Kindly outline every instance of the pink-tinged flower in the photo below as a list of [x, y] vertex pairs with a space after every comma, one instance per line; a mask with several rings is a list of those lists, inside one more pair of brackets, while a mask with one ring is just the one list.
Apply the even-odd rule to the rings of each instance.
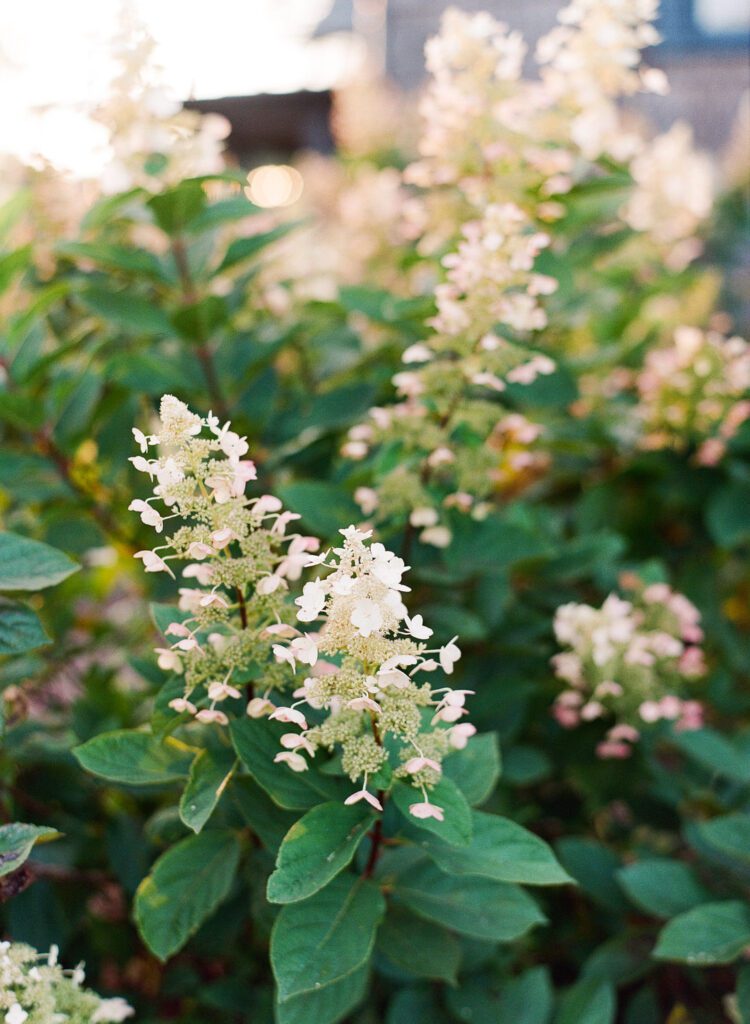
[[260, 718], [271, 714], [275, 709], [275, 705], [268, 699], [261, 697], [256, 697], [251, 699], [248, 703], [246, 711], [247, 715], [252, 718]]
[[163, 519], [159, 512], [155, 509], [146, 501], [139, 499], [134, 499], [128, 507], [128, 510], [139, 512], [142, 523], [153, 527], [157, 533], [161, 533], [163, 529]]
[[606, 740], [600, 742], [596, 748], [596, 755], [602, 759], [626, 759], [630, 757], [632, 752], [632, 748], [628, 743]]
[[457, 722], [461, 717], [467, 713], [466, 709], [461, 707], [453, 707], [445, 705], [439, 707], [432, 719], [432, 724], [439, 722], [443, 722], [449, 724]]
[[607, 731], [607, 739], [618, 742], [622, 741], [632, 743], [637, 742], [640, 737], [640, 733], [632, 726], [626, 723], [619, 723]]
[[367, 638], [373, 633], [377, 632], [383, 626], [383, 615], [380, 605], [375, 601], [369, 598], [363, 598], [356, 602], [350, 617], [350, 622], [357, 630], [360, 636]]
[[381, 707], [373, 700], [366, 696], [362, 696], [353, 699], [348, 702], [346, 707], [352, 710], [361, 711], [367, 710], [376, 713], [380, 713]]
[[234, 477], [232, 483], [232, 492], [234, 497], [240, 497], [244, 494], [246, 483], [257, 479], [257, 471], [254, 463], [249, 460], [244, 460], [237, 463], [234, 467]]
[[676, 731], [690, 731], [700, 729], [704, 726], [704, 710], [699, 701], [683, 701], [680, 717], [675, 724]]
[[285, 662], [291, 665], [293, 672], [296, 668], [295, 660], [292, 652], [289, 648], [279, 644], [274, 644], [272, 647], [272, 651], [278, 663]]
[[299, 631], [294, 627], [289, 624], [283, 623], [276, 623], [265, 627], [261, 634], [262, 637], [273, 636], [280, 636], [286, 638], [290, 638], [298, 634]]
[[153, 479], [157, 463], [152, 460], [148, 460], [140, 456], [130, 457], [129, 460], [137, 471], [146, 473]]
[[448, 527], [441, 525], [436, 525], [425, 529], [420, 533], [419, 538], [421, 542], [441, 549], [449, 546], [452, 539], [452, 534]]
[[134, 438], [140, 449], [141, 453], [145, 453], [148, 451], [149, 443], [154, 441], [156, 439], [147, 437], [140, 429], [133, 427], [132, 432]]
[[217, 607], [225, 609], [229, 607], [228, 602], [219, 594], [215, 592], [211, 592], [201, 597], [199, 603], [201, 607]]
[[465, 748], [470, 738], [476, 734], [476, 727], [470, 723], [461, 723], [452, 726], [448, 731], [450, 745], [455, 749], [460, 750]]
[[358, 487], [354, 493], [354, 500], [359, 505], [362, 512], [366, 517], [370, 515], [378, 508], [379, 500], [377, 493], [374, 489], [367, 487]]
[[295, 513], [287, 510], [283, 512], [278, 516], [271, 529], [271, 533], [281, 536], [285, 534], [286, 527], [289, 523], [301, 518], [300, 514]]
[[674, 720], [678, 718], [682, 710], [683, 701], [678, 697], [670, 694], [664, 696], [659, 703], [662, 717], [669, 720]]
[[182, 671], [182, 662], [178, 653], [171, 649], [156, 648], [154, 652], [158, 654], [157, 665], [164, 671], [170, 671], [180, 674]]
[[286, 733], [281, 736], [280, 741], [283, 747], [290, 750], [296, 750], [300, 748], [304, 749], [311, 757], [314, 756], [315, 750], [309, 740], [303, 735], [295, 733]]
[[282, 583], [281, 577], [275, 573], [257, 580], [256, 591], [260, 596], [267, 596], [275, 592]]
[[195, 578], [201, 586], [209, 586], [214, 576], [214, 570], [212, 566], [207, 564], [200, 564], [194, 563], [185, 567], [181, 575], [186, 579]]
[[455, 455], [448, 447], [438, 447], [427, 457], [427, 463], [433, 468], [437, 468], [443, 465], [452, 464], [455, 460]]
[[293, 708], [285, 707], [277, 707], [270, 716], [271, 719], [279, 721], [286, 724], [296, 724], [301, 728], [306, 730], [308, 727], [305, 717], [301, 712]]
[[262, 517], [280, 511], [282, 507], [282, 502], [276, 497], [272, 495], [263, 495], [256, 500], [253, 506], [253, 513]]
[[444, 810], [440, 807], [431, 803], [427, 800], [415, 803], [410, 805], [409, 810], [412, 815], [419, 819], [423, 819], [434, 818], [440, 822], [444, 821]]
[[159, 572], [164, 571], [174, 578], [174, 575], [165, 561], [153, 551], [147, 550], [143, 550], [135, 553], [134, 557], [142, 559], [145, 572]]
[[473, 695], [476, 691], [464, 690], [450, 690], [444, 694], [442, 702], [446, 705], [452, 707], [464, 707], [466, 696]]
[[308, 765], [303, 756], [293, 751], [286, 750], [276, 754], [274, 758], [274, 763], [286, 763], [294, 772], [302, 772], [308, 769]]
[[426, 640], [433, 634], [433, 630], [424, 625], [422, 615], [417, 614], [410, 619], [407, 615], [404, 620], [407, 629], [410, 635], [416, 639], [421, 640]]
[[194, 541], [190, 544], [187, 551], [188, 557], [199, 561], [212, 556], [215, 554], [215, 549], [206, 543]]
[[192, 631], [181, 622], [173, 622], [168, 625], [165, 630], [165, 636], [173, 636], [185, 637], [192, 636]]
[[170, 701], [168, 706], [178, 713], [188, 712], [194, 716], [196, 713], [196, 706], [191, 701], [181, 696]]
[[383, 811], [383, 807], [380, 801], [372, 794], [364, 788], [363, 789], [352, 794], [343, 801], [347, 805], [352, 805], [362, 800], [364, 800], [375, 809], [381, 812]]
[[221, 550], [229, 545], [232, 541], [237, 539], [237, 535], [231, 528], [226, 527], [215, 531], [211, 535], [211, 540], [213, 547], [217, 550]]
[[205, 724], [218, 724], [224, 726], [228, 725], [228, 718], [225, 713], [217, 709], [201, 709], [195, 716], [197, 720]]
[[457, 635], [446, 645], [440, 649], [439, 656], [440, 665], [446, 674], [452, 674], [454, 664], [461, 658], [461, 652], [456, 643]]
[[221, 701], [229, 697], [236, 698], [241, 697], [241, 693], [236, 687], [232, 686], [227, 683], [219, 681], [213, 681], [208, 684], [208, 695], [210, 700], [215, 701]]
[[292, 640], [290, 647], [293, 655], [296, 660], [302, 663], [310, 666], [314, 666], [318, 659], [318, 650], [316, 642], [306, 634]]
[[661, 706], [657, 701], [650, 700], [642, 702], [639, 708], [639, 715], [644, 722], [651, 724], [659, 720], [663, 717]]
[[440, 773], [441, 769], [440, 763], [431, 758], [420, 756], [413, 757], [406, 762], [404, 766], [405, 770], [410, 774], [414, 774], [426, 768], [432, 769], [434, 771]]

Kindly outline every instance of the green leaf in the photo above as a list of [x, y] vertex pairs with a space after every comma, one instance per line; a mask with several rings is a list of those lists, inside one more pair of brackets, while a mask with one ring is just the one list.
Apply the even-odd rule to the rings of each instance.
[[271, 963], [277, 982], [280, 1003], [304, 993], [316, 992], [349, 976], [368, 962], [374, 945], [377, 926], [385, 911], [385, 901], [377, 886], [370, 882], [347, 875], [336, 878], [325, 888], [306, 900], [285, 906], [277, 917], [271, 936]]
[[555, 1024], [614, 1024], [616, 1012], [616, 1001], [614, 988], [610, 983], [588, 979], [579, 982], [567, 991], [562, 998], [559, 1011], [555, 1018]]
[[228, 894], [239, 862], [240, 846], [236, 835], [229, 831], [207, 831], [195, 836], [190, 836], [176, 844], [156, 861], [151, 872], [139, 885], [135, 899], [135, 918], [140, 934], [151, 951], [163, 961], [180, 949]]
[[728, 900], [703, 904], [675, 917], [661, 930], [653, 955], [659, 959], [683, 962], [693, 965], [725, 964], [734, 961], [750, 943], [750, 906], [739, 900]]
[[146, 205], [152, 210], [155, 219], [160, 228], [169, 235], [178, 234], [189, 226], [202, 212], [207, 204], [207, 197], [200, 182], [189, 178], [178, 185], [150, 198]]
[[[256, 255], [269, 245], [280, 239], [296, 228], [299, 222], [290, 221], [279, 225], [267, 231], [236, 239], [228, 246], [225, 256], [217, 269], [217, 273], [222, 273], [242, 262]], [[253, 211], [251, 206], [248, 212]]]
[[442, 778], [439, 783], [428, 792], [430, 802], [442, 808], [444, 812], [444, 821], [439, 821], [435, 818], [418, 819], [409, 812], [410, 805], [423, 801], [421, 793], [406, 783], [397, 781], [394, 786], [391, 795], [396, 806], [411, 827], [420, 831], [428, 831], [438, 836], [444, 843], [463, 846], [469, 843], [472, 837], [472, 816], [470, 807], [460, 790], [450, 779]]
[[359, 805], [349, 806], [336, 802], [329, 802], [313, 808], [294, 824], [284, 838], [276, 862], [276, 868], [268, 880], [267, 897], [271, 903], [290, 903], [305, 899], [317, 892], [349, 864], [373, 821], [375, 816]]
[[348, 1015], [364, 998], [367, 988], [369, 977], [368, 965], [365, 965], [346, 977], [317, 991], [309, 992], [277, 1004], [276, 1009], [276, 1024], [336, 1024]]
[[103, 288], [90, 287], [78, 293], [81, 301], [95, 313], [116, 327], [133, 333], [146, 335], [157, 334], [173, 334], [172, 326], [168, 317], [154, 302], [130, 292], [113, 292]]
[[59, 834], [56, 829], [17, 822], [0, 826], [0, 878], [14, 871], [24, 863], [30, 854], [35, 843], [39, 841], [43, 842], [56, 838]]
[[109, 269], [120, 270], [133, 275], [164, 281], [166, 277], [164, 270], [158, 258], [150, 251], [127, 246], [103, 243], [63, 242], [56, 247], [57, 253], [75, 260], [81, 259], [92, 261]]
[[303, 525], [317, 535], [335, 539], [342, 524], [346, 526], [361, 520], [361, 513], [357, 506], [339, 485], [320, 481], [298, 481], [277, 487], [278, 496], [292, 510], [301, 515]]
[[148, 733], [131, 730], [119, 730], [99, 735], [72, 750], [83, 769], [108, 780], [127, 785], [164, 784], [183, 778], [188, 775], [195, 752], [192, 748], [172, 737], [160, 740]]
[[550, 776], [553, 770], [552, 762], [545, 752], [533, 746], [522, 744], [516, 744], [503, 749], [503, 777], [505, 782], [514, 785], [524, 786], [532, 784]]
[[214, 334], [216, 330], [227, 322], [229, 313], [226, 302], [219, 296], [210, 295], [193, 304], [186, 306], [173, 313], [171, 321], [177, 332], [184, 338], [190, 341], [198, 343], [206, 341]]
[[260, 212], [260, 208], [254, 205], [243, 195], [236, 195], [207, 205], [198, 216], [191, 221], [189, 229], [190, 234], [197, 234], [220, 226], [228, 222], [235, 222], [254, 215]]
[[57, 584], [78, 570], [79, 566], [64, 554], [49, 545], [8, 532], [1, 532], [0, 537], [0, 590], [15, 591], [34, 591], [43, 589]]
[[543, 923], [546, 919], [529, 895], [515, 886], [488, 879], [463, 876], [452, 878], [431, 864], [419, 863], [408, 869], [395, 880], [394, 894], [400, 901], [420, 916], [471, 937], [498, 942], [511, 941], [523, 935], [536, 924]]
[[490, 796], [501, 774], [501, 764], [499, 743], [497, 733], [490, 732], [474, 736], [463, 750], [456, 752], [447, 757], [443, 765], [444, 776], [454, 782], [462, 792], [471, 807], [481, 805]]
[[750, 538], [750, 483], [743, 481], [734, 481], [714, 493], [708, 503], [706, 517], [710, 534], [718, 545], [731, 548]]
[[691, 868], [686, 864], [676, 860], [644, 860], [629, 865], [616, 873], [617, 879], [628, 896], [637, 907], [658, 917], [670, 918], [710, 899], [710, 893], [697, 880]]
[[738, 972], [738, 978], [736, 994], [737, 1004], [740, 1016], [741, 1024], [750, 1024], [750, 967], [745, 966], [740, 968]]
[[199, 751], [191, 765], [187, 784], [180, 799], [179, 812], [181, 821], [198, 834], [208, 821], [232, 776], [236, 760], [234, 752], [230, 750], [207, 749]]
[[468, 847], [451, 846], [431, 838], [419, 839], [418, 843], [444, 872], [460, 875], [468, 875], [489, 878], [499, 881], [535, 885], [552, 885], [569, 883], [573, 881], [560, 865], [550, 847], [541, 839], [509, 819], [475, 810], [472, 814], [473, 824], [473, 839]]
[[619, 858], [610, 849], [595, 841], [571, 836], [556, 842], [556, 853], [563, 867], [598, 904], [608, 911], [626, 911], [630, 908], [615, 878], [615, 873], [621, 866]]
[[750, 759], [733, 745], [731, 741], [713, 729], [705, 728], [698, 730], [691, 730], [673, 733], [672, 741], [683, 753], [709, 771], [745, 783], [750, 783]]
[[297, 818], [296, 813], [282, 809], [273, 802], [266, 792], [249, 775], [235, 778], [232, 786], [231, 794], [243, 818], [268, 850], [276, 853], [284, 837]]
[[404, 907], [394, 904], [389, 907], [387, 915], [378, 932], [377, 941], [377, 950], [399, 969], [414, 976], [456, 984], [461, 957], [459, 943], [450, 933], [415, 915]]
[[347, 795], [348, 789], [341, 780], [322, 775], [312, 767], [305, 772], [295, 773], [284, 765], [275, 764], [273, 758], [281, 749], [280, 736], [287, 729], [265, 719], [251, 719], [246, 717], [231, 723], [230, 730], [237, 753], [257, 783], [262, 786], [278, 806], [290, 810], [306, 810], [326, 800], [341, 800]]
[[750, 815], [738, 813], [718, 817], [708, 821], [695, 823], [694, 828], [700, 838], [723, 854], [739, 861], [746, 866], [750, 866]]
[[447, 1002], [454, 1015], [465, 1024], [548, 1024], [553, 1009], [553, 991], [547, 968], [535, 967], [514, 978], [504, 981], [499, 989], [494, 979], [481, 975], [464, 980], [456, 990], [447, 993]]
[[46, 633], [36, 613], [27, 605], [0, 597], [0, 655], [16, 654], [23, 653], [33, 650], [50, 642], [50, 638]]

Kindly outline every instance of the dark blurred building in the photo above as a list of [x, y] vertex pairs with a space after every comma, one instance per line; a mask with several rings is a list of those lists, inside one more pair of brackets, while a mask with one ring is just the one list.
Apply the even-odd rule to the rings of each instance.
[[[648, 62], [665, 70], [672, 87], [668, 97], [640, 97], [634, 103], [662, 131], [681, 118], [693, 125], [697, 143], [704, 148], [717, 149], [727, 142], [742, 94], [750, 88], [750, 0], [662, 0], [658, 27], [665, 41], [648, 54]], [[557, 12], [565, 5], [564, 0], [334, 0], [330, 13], [319, 26], [315, 35], [346, 31], [367, 32], [372, 51], [381, 56], [386, 74], [405, 88], [417, 87], [424, 75], [423, 47], [426, 39], [438, 30], [441, 14], [446, 7], [455, 6], [468, 11], [486, 10], [524, 34], [532, 53], [537, 39], [555, 24]]]

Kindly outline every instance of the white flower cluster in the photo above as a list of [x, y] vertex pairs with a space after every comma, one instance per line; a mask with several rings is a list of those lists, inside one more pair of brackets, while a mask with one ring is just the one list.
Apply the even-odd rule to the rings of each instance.
[[[265, 670], [274, 636], [291, 610], [285, 602], [289, 582], [299, 579], [302, 569], [320, 543], [313, 537], [287, 533], [287, 527], [300, 516], [283, 509], [279, 499], [271, 495], [245, 497], [246, 484], [257, 477], [254, 464], [246, 458], [248, 442], [210, 414], [203, 420], [175, 397], [166, 394], [161, 401], [158, 433], [147, 435], [136, 428], [132, 431], [142, 453], [130, 461], [154, 482], [153, 497], [133, 500], [129, 508], [139, 513], [142, 520], [159, 534], [176, 520], [178, 525], [157, 548], [136, 552], [147, 571], [173, 573], [170, 562], [188, 561], [181, 574], [187, 584], [179, 590], [179, 608], [184, 617], [170, 624], [165, 633], [175, 641], [170, 647], [157, 649], [161, 668], [185, 675], [185, 693], [171, 702], [174, 711], [191, 713], [199, 722], [226, 725], [229, 718], [219, 705], [229, 698], [241, 698], [240, 685], [250, 686], [254, 667]], [[159, 446], [159, 458], [148, 457], [151, 448]]]
[[[352, 527], [342, 530], [344, 545], [312, 558], [311, 563], [330, 570], [329, 574], [307, 583], [296, 602], [300, 624], [324, 620], [318, 634], [302, 633], [290, 627], [284, 633], [289, 642], [274, 647], [277, 660], [296, 669], [304, 665], [305, 679], [294, 693], [295, 703], [272, 710], [270, 718], [297, 726], [300, 731], [283, 734], [276, 762], [285, 763], [294, 771], [304, 771], [318, 748], [341, 751], [343, 769], [353, 781], [361, 780], [361, 787], [345, 800], [349, 804], [363, 800], [382, 811], [382, 797], [367, 789], [371, 780], [376, 790], [386, 790], [390, 756], [396, 759], [395, 774], [420, 790], [423, 797], [409, 807], [414, 817], [443, 819], [444, 809], [430, 801], [428, 791], [440, 779], [442, 758], [452, 750], [463, 748], [476, 729], [462, 719], [466, 713], [465, 699], [469, 692], [419, 681], [416, 675], [440, 670], [450, 676], [461, 652], [454, 641], [433, 650], [425, 645], [433, 633], [419, 614], [410, 617], [401, 595], [410, 589], [401, 580], [409, 566], [380, 543], [368, 543], [371, 534]], [[308, 724], [307, 715], [320, 724]], [[321, 710], [328, 714], [320, 721]]]
[[94, 112], [93, 119], [106, 127], [112, 158], [103, 173], [101, 183], [105, 193], [119, 192], [138, 186], [152, 190], [188, 177], [219, 172], [224, 169], [223, 142], [230, 130], [229, 122], [219, 114], [202, 114], [184, 108], [159, 81], [158, 70], [153, 63], [154, 41], [126, 10], [121, 31], [114, 42], [113, 57], [120, 70], [112, 83], [109, 98]]
[[123, 998], [102, 999], [94, 992], [82, 987], [85, 977], [82, 963], [72, 970], [65, 970], [58, 963], [58, 950], [54, 945], [48, 954], [39, 954], [29, 945], [0, 941], [0, 1019], [6, 1024], [117, 1024], [131, 1017], [134, 1011]]
[[594, 160], [606, 152], [620, 159], [629, 159], [639, 148], [640, 136], [623, 131], [621, 118], [614, 101], [641, 91], [662, 94], [668, 89], [666, 78], [661, 70], [641, 67], [641, 50], [658, 42], [660, 38], [652, 23], [657, 14], [658, 0], [574, 0], [558, 14], [559, 25], [539, 41], [536, 58], [542, 66], [542, 80], [550, 101], [568, 120], [565, 131], [586, 158]]
[[710, 159], [693, 148], [691, 127], [683, 123], [676, 123], [669, 131], [650, 142], [632, 160], [630, 167], [635, 186], [622, 212], [623, 219], [634, 230], [648, 234], [671, 270], [680, 271], [701, 253], [702, 246], [695, 233], [711, 214], [714, 198], [714, 171]]
[[650, 350], [635, 381], [638, 397], [636, 415], [644, 431], [643, 446], [652, 449], [671, 447], [680, 449], [690, 444], [697, 445], [697, 460], [704, 465], [715, 465], [725, 454], [727, 443], [750, 416], [750, 345], [740, 337], [725, 337], [716, 331], [705, 331], [692, 327], [682, 326], [675, 331], [670, 343]]
[[565, 728], [577, 727], [581, 722], [616, 718], [596, 752], [603, 758], [627, 758], [642, 726], [664, 719], [676, 722], [677, 729], [694, 729], [702, 726], [702, 707], [696, 700], [684, 700], [673, 691], [686, 681], [700, 676], [705, 672], [699, 611], [684, 595], [674, 592], [667, 584], [659, 583], [644, 587], [633, 579], [636, 590], [631, 601], [610, 593], [600, 609], [583, 604], [566, 604], [558, 608], [553, 625], [558, 643], [567, 649], [552, 658], [555, 674], [568, 686], [555, 701], [554, 715]]

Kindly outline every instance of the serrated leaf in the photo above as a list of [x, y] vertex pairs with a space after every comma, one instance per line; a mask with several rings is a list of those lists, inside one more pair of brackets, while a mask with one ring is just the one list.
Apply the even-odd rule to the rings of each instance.
[[499, 742], [497, 733], [490, 732], [473, 736], [464, 749], [448, 756], [443, 763], [444, 775], [456, 784], [471, 806], [479, 806], [490, 796], [501, 774], [501, 762]]
[[498, 942], [511, 941], [525, 934], [536, 924], [543, 923], [546, 919], [530, 896], [514, 885], [483, 878], [465, 876], [456, 878], [450, 877], [431, 864], [420, 863], [408, 869], [395, 880], [394, 895], [404, 904], [420, 916], [471, 937]]
[[693, 965], [725, 964], [734, 961], [750, 943], [750, 906], [739, 900], [728, 900], [703, 904], [675, 917], [661, 930], [653, 955], [658, 959], [683, 962]]
[[55, 829], [47, 827], [18, 822], [14, 822], [0, 826], [0, 878], [14, 871], [26, 861], [35, 843], [41, 841], [46, 841], [56, 838], [59, 834]]
[[25, 604], [0, 597], [0, 655], [18, 654], [33, 650], [50, 642], [50, 638], [46, 633], [36, 613]]
[[419, 819], [410, 813], [410, 806], [423, 800], [421, 793], [406, 783], [397, 781], [392, 789], [391, 798], [411, 828], [432, 833], [438, 836], [444, 843], [459, 846], [465, 846], [471, 841], [473, 828], [471, 808], [460, 790], [450, 779], [443, 778], [428, 792], [430, 802], [442, 808], [445, 820], [440, 821], [434, 818]]
[[349, 806], [336, 802], [328, 802], [313, 808], [294, 824], [285, 837], [280, 847], [275, 870], [268, 880], [267, 897], [271, 903], [290, 903], [305, 899], [322, 888], [350, 863], [356, 851], [374, 820], [374, 815], [359, 805]]
[[13, 591], [37, 591], [57, 584], [78, 570], [79, 566], [63, 553], [46, 544], [8, 532], [1, 532], [0, 537], [0, 590]]
[[571, 883], [572, 879], [559, 863], [552, 850], [543, 840], [509, 819], [475, 810], [472, 814], [473, 826], [473, 839], [467, 847], [451, 846], [432, 838], [419, 839], [416, 844], [424, 849], [442, 870], [450, 874], [467, 875], [490, 878], [500, 881], [532, 885], [553, 885]]
[[368, 962], [374, 945], [376, 929], [385, 911], [385, 901], [377, 886], [370, 882], [350, 875], [336, 877], [326, 888], [306, 900], [285, 906], [277, 917], [271, 936], [271, 963], [277, 982], [280, 1003], [304, 993], [318, 991], [349, 976]]
[[456, 984], [461, 957], [459, 944], [453, 935], [414, 914], [405, 907], [394, 904], [389, 907], [387, 915], [378, 932], [377, 947], [380, 953], [401, 970], [420, 978], [426, 978]]
[[349, 790], [342, 780], [323, 775], [315, 770], [314, 766], [304, 772], [296, 773], [286, 766], [274, 763], [274, 757], [281, 750], [280, 737], [287, 729], [265, 719], [244, 718], [233, 722], [230, 727], [233, 742], [237, 753], [257, 783], [262, 786], [278, 806], [290, 810], [306, 810], [326, 800], [344, 800]]
[[195, 757], [190, 768], [188, 781], [179, 802], [179, 812], [181, 821], [198, 834], [208, 821], [231, 778], [237, 760], [232, 750], [205, 749], [200, 751]]
[[150, 874], [139, 885], [135, 899], [135, 918], [140, 934], [153, 953], [163, 961], [180, 949], [228, 894], [239, 862], [240, 848], [236, 835], [229, 831], [205, 831], [199, 835], [187, 837], [162, 855], [155, 863]]
[[195, 749], [170, 736], [160, 740], [149, 733], [130, 730], [118, 730], [102, 734], [73, 749], [73, 753], [83, 768], [100, 777], [125, 785], [163, 784], [183, 778], [188, 775], [195, 753]]

